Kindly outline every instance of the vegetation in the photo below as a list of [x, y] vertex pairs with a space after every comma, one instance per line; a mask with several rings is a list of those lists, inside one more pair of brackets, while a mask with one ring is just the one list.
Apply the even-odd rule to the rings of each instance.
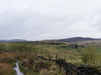
[[[63, 63], [70, 63], [77, 66], [84, 64], [82, 65], [87, 65], [95, 67], [99, 67], [100, 68], [96, 68], [100, 70], [101, 58], [101, 54], [99, 50], [101, 49], [100, 47], [94, 46], [83, 46], [75, 44], [70, 44], [70, 45], [65, 43], [61, 43], [57, 44], [57, 43], [39, 43], [28, 42], [25, 42], [21, 43], [0, 43], [0, 75], [13, 75], [15, 74], [15, 71], [13, 69], [17, 60], [19, 60], [20, 64], [21, 71], [25, 74], [23, 75], [65, 75], [65, 67], [62, 65], [59, 66], [59, 62], [57, 66], [56, 60], [57, 61], [58, 60]], [[60, 60], [61, 58], [63, 61]], [[6, 71], [6, 74], [5, 73]]]

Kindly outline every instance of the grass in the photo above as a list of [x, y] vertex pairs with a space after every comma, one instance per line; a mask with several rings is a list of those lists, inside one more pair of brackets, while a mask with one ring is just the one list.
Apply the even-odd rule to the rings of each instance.
[[[14, 75], [15, 71], [14, 72], [13, 68], [17, 59], [18, 60], [20, 61], [21, 72], [22, 70], [25, 74], [26, 75], [43, 75], [47, 74], [56, 75], [57, 73], [57, 75], [61, 74], [59, 75], [64, 75], [63, 72], [59, 73], [58, 66], [57, 68], [56, 64], [52, 63], [52, 62], [50, 63], [46, 61], [40, 60], [42, 59], [37, 58], [37, 56], [44, 56], [45, 58], [49, 58], [54, 59], [57, 55], [57, 58], [65, 59], [68, 63], [69, 62], [73, 64], [76, 64], [81, 65], [79, 64], [84, 64], [82, 60], [81, 59], [82, 56], [81, 55], [82, 48], [73, 48], [68, 45], [64, 44], [51, 44], [43, 43], [45, 44], [40, 43], [36, 44], [31, 42], [32, 43], [0, 43], [0, 65], [1, 63], [0, 67], [1, 71], [0, 69], [0, 74], [5, 75]], [[99, 59], [101, 59], [101, 47], [96, 47], [97, 55], [96, 60], [98, 66], [99, 64], [100, 66], [101, 62]], [[43, 66], [41, 70], [36, 70], [36, 65], [38, 68], [40, 63], [41, 63], [44, 62], [42, 63], [46, 65], [44, 66], [45, 65], [41, 65]], [[43, 67], [45, 67], [48, 66], [49, 68], [48, 70], [45, 68]], [[50, 68], [48, 65], [50, 64], [51, 65]], [[9, 74], [5, 74], [6, 71]], [[86, 49], [85, 47], [84, 49]]]

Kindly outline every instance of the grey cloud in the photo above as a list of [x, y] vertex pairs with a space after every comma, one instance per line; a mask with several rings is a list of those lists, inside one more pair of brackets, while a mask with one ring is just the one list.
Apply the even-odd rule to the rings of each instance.
[[[0, 1], [0, 39], [6, 39], [17, 38], [33, 40], [48, 39], [64, 38], [65, 37], [80, 36], [97, 37], [101, 37], [99, 33], [101, 32], [100, 30], [101, 26], [100, 24], [101, 24], [100, 20], [101, 18], [101, 13], [96, 11], [101, 9], [101, 1], [99, 0], [83, 0], [85, 1], [77, 0], [56, 0], [19, 0], [3, 0], [5, 1]], [[96, 6], [93, 6], [94, 5]]]

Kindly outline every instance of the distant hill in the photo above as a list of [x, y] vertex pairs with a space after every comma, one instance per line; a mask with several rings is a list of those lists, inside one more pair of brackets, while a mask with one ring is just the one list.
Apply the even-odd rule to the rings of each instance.
[[0, 40], [0, 42], [27, 42], [27, 40], [19, 39], [14, 39], [10, 40]]
[[101, 39], [97, 38], [99, 39], [95, 38], [83, 37], [71, 37], [73, 38], [68, 38], [55, 40], [44, 40], [40, 42], [51, 43], [67, 43], [65, 44], [77, 43], [81, 45], [93, 44], [100, 45], [101, 43]]
[[7, 40], [0, 40], [0, 42], [32, 42], [36, 44], [37, 43], [46, 43], [52, 44], [56, 43], [54, 44], [64, 43], [64, 42], [68, 44], [69, 43], [78, 43], [82, 44], [93, 43], [101, 44], [101, 39], [92, 38], [86, 37], [72, 37], [70, 38], [61, 39], [53, 40], [49, 40], [35, 41], [29, 41], [21, 39], [17, 39]]
[[101, 39], [90, 38], [86, 37], [88, 38], [84, 37], [74, 37], [70, 38], [64, 39], [57, 40], [63, 42], [68, 42], [73, 43], [71, 42], [76, 42], [89, 41], [96, 41], [94, 40], [98, 41], [96, 40], [101, 40]]

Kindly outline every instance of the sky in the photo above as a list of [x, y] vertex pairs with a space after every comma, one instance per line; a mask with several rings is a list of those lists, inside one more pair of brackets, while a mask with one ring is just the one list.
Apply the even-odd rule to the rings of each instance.
[[54, 39], [59, 39], [64, 38], [75, 37], [79, 36], [86, 37], [101, 38], [101, 0], [0, 0], [0, 39], [18, 39], [35, 40]]

